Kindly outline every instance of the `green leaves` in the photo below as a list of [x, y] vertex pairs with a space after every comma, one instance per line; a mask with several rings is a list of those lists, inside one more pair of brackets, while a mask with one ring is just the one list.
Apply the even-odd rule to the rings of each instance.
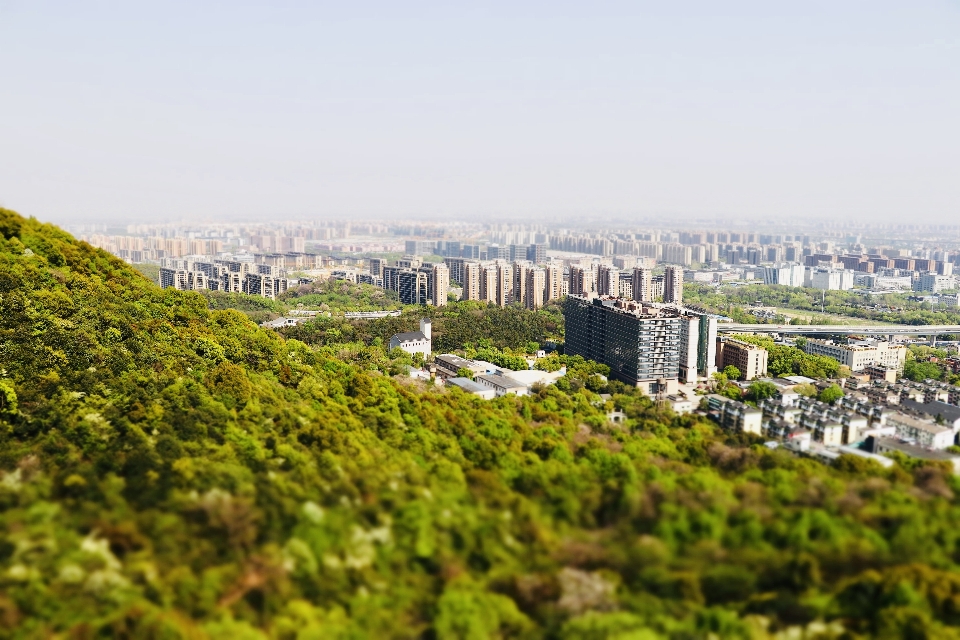
[[[567, 367], [565, 377], [526, 396], [485, 400], [408, 380], [409, 354], [384, 352], [386, 338], [417, 323], [422, 310], [370, 323], [323, 319], [289, 331], [302, 341], [260, 329], [238, 310], [209, 309], [236, 301], [159, 289], [118, 261], [38, 222], [0, 213], [0, 471], [0, 636], [86, 635], [295, 637], [592, 638], [766, 637], [769, 628], [800, 636], [813, 619], [862, 635], [949, 637], [960, 610], [956, 581], [960, 517], [953, 476], [915, 460], [889, 470], [842, 459], [837, 471], [718, 430], [698, 415], [677, 417], [636, 390], [603, 380], [609, 368], [576, 357], [550, 356], [544, 368]], [[464, 303], [432, 310], [435, 334], [459, 347], [476, 344], [475, 355], [520, 365], [521, 351], [563, 331], [552, 309], [529, 312]], [[771, 355], [787, 371], [824, 365], [786, 350]], [[355, 297], [367, 293], [320, 289], [303, 294]], [[757, 382], [750, 397], [768, 396], [771, 388]], [[613, 408], [627, 417], [615, 425], [607, 417]], [[272, 313], [270, 303], [244, 311]]]

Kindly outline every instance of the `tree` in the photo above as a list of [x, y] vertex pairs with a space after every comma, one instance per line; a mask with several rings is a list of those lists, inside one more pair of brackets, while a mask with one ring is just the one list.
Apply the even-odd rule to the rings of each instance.
[[462, 367], [457, 370], [457, 377], [461, 377], [466, 378], [472, 380], [474, 375], [472, 370]]
[[792, 390], [802, 396], [811, 397], [817, 396], [817, 390], [815, 385], [808, 383], [801, 384], [797, 384]]
[[726, 386], [729, 381], [728, 376], [723, 372], [715, 372], [712, 376], [714, 383], [715, 387], [720, 388]]
[[843, 391], [837, 384], [833, 384], [819, 392], [818, 399], [822, 402], [832, 404], [836, 403], [841, 398], [845, 395]]
[[764, 381], [758, 381], [751, 384], [747, 393], [748, 397], [756, 402], [771, 398], [777, 395], [779, 391], [777, 387], [773, 383]]
[[728, 365], [723, 369], [723, 373], [728, 379], [735, 380], [740, 379], [741, 375], [741, 371], [736, 367], [732, 365]]

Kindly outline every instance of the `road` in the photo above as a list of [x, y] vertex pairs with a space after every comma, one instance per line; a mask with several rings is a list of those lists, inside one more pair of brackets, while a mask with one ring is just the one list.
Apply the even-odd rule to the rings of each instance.
[[960, 325], [866, 325], [862, 326], [840, 325], [805, 325], [747, 324], [725, 323], [720, 322], [717, 326], [719, 333], [773, 333], [797, 335], [814, 334], [865, 335], [915, 335], [924, 336], [950, 334], [960, 334]]

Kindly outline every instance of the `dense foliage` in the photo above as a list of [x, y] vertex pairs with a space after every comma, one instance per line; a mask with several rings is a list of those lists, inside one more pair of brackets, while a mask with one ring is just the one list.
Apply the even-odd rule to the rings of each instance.
[[207, 298], [207, 303], [210, 309], [219, 310], [226, 310], [233, 309], [241, 312], [258, 324], [278, 317], [287, 311], [287, 306], [279, 301], [268, 298], [235, 292], [205, 290], [200, 293]]
[[[760, 301], [763, 305], [804, 311], [823, 311], [830, 314], [847, 316], [879, 323], [908, 324], [916, 325], [941, 324], [953, 325], [960, 324], [960, 309], [943, 305], [935, 306], [929, 303], [910, 300], [909, 295], [894, 293], [873, 297], [866, 297], [855, 291], [823, 291], [815, 289], [760, 284], [741, 286], [726, 285], [719, 288], [703, 284], [687, 284], [684, 290], [685, 300], [689, 303], [698, 304], [729, 316], [738, 321], [761, 322], [743, 311], [743, 307]], [[829, 324], [828, 320], [817, 317], [816, 324]]]
[[285, 335], [312, 345], [325, 345], [356, 341], [370, 346], [377, 340], [387, 344], [393, 334], [418, 330], [421, 317], [432, 318], [433, 351], [444, 353], [463, 349], [468, 345], [482, 345], [499, 349], [526, 350], [531, 343], [539, 343], [562, 338], [563, 316], [558, 306], [551, 305], [533, 313], [514, 305], [502, 308], [477, 302], [457, 302], [443, 307], [418, 307], [405, 309], [401, 316], [370, 320], [353, 320], [340, 317], [320, 317], [313, 321], [285, 330]]
[[768, 373], [773, 376], [780, 376], [799, 375], [814, 378], [832, 378], [837, 377], [841, 367], [838, 361], [828, 357], [808, 354], [800, 348], [793, 346], [774, 343], [773, 339], [764, 335], [750, 335], [736, 334], [736, 339], [760, 346], [768, 351]]
[[[162, 290], [125, 264], [52, 228], [0, 209], [0, 635], [7, 637], [454, 638], [764, 638], [784, 630], [826, 637], [956, 638], [960, 615], [960, 483], [940, 466], [900, 462], [889, 470], [852, 457], [833, 469], [719, 431], [696, 416], [679, 417], [622, 385], [602, 384], [597, 365], [568, 360], [571, 375], [529, 397], [486, 400], [385, 375], [400, 358], [362, 340], [316, 347], [260, 329], [238, 311], [210, 309], [202, 294]], [[614, 408], [626, 414], [622, 424], [607, 419]]]
[[393, 310], [401, 308], [397, 292], [365, 284], [357, 284], [342, 280], [319, 280], [312, 283], [302, 285], [280, 296], [280, 301], [290, 307], [300, 306], [323, 311], [335, 310], [340, 311], [366, 311]]
[[945, 349], [938, 349], [920, 345], [910, 345], [907, 351], [903, 377], [913, 381], [920, 382], [927, 380], [943, 381], [960, 385], [960, 376], [944, 365], [944, 361], [949, 355]]

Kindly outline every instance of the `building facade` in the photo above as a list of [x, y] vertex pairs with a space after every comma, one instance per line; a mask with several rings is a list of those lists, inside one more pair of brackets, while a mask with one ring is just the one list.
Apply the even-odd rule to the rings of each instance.
[[731, 338], [721, 338], [717, 344], [717, 358], [718, 366], [721, 370], [728, 366], [733, 366], [740, 371], [742, 379], [749, 380], [765, 376], [767, 372], [768, 352], [761, 347], [739, 340]]
[[671, 381], [674, 387], [679, 376], [680, 356], [680, 313], [677, 309], [643, 307], [629, 301], [591, 298], [570, 295], [564, 307], [566, 330], [566, 354], [576, 355], [608, 365], [612, 376], [622, 381], [639, 387], [651, 393], [669, 391]]

